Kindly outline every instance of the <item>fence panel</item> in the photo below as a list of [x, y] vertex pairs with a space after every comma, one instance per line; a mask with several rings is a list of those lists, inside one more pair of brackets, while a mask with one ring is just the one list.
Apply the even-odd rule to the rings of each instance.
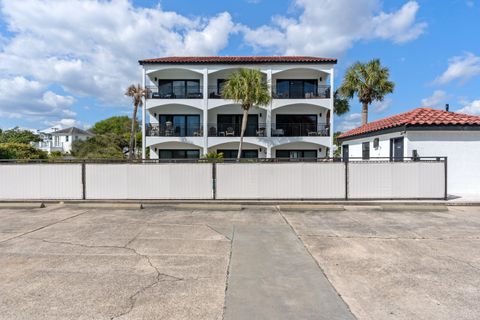
[[166, 163], [162, 164], [86, 164], [86, 199], [212, 199], [212, 164], [206, 163]]
[[445, 197], [445, 161], [382, 162], [370, 161], [359, 161], [348, 163], [348, 191], [350, 199], [440, 199]]
[[326, 163], [317, 162], [313, 163], [303, 162], [297, 163], [218, 163], [216, 173], [217, 199], [337, 199], [345, 197], [345, 168], [343, 163], [336, 163], [332, 162]]
[[82, 168], [81, 164], [38, 164], [0, 164], [0, 200], [75, 200], [82, 199]]

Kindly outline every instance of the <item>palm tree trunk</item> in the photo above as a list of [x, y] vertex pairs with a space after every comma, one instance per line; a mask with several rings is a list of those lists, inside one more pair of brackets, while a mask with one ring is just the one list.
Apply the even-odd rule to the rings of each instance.
[[132, 119], [132, 123], [131, 128], [129, 146], [129, 153], [128, 157], [130, 160], [133, 159], [134, 152], [133, 154], [134, 149], [136, 125], [136, 117], [138, 106], [139, 105], [135, 104], [134, 107]]
[[239, 146], [237, 157], [237, 160], [240, 160], [241, 157], [243, 140], [247, 124], [248, 119], [248, 115], [249, 107], [247, 106], [248, 107], [244, 107], [244, 109], [242, 121], [241, 132]]
[[362, 112], [361, 117], [362, 121], [362, 125], [364, 125], [368, 123], [368, 103], [364, 102], [362, 105]]

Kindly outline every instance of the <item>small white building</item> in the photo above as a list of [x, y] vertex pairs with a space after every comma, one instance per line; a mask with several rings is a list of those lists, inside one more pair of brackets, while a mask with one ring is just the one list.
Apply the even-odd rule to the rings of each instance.
[[372, 160], [377, 157], [382, 157], [392, 160], [401, 160], [405, 157], [447, 157], [447, 170], [448, 193], [452, 195], [480, 195], [480, 116], [476, 116], [428, 108], [418, 108], [410, 111], [375, 121], [341, 134], [338, 138], [342, 145], [342, 155], [345, 160], [351, 158], [360, 158], [366, 160]]
[[74, 127], [64, 129], [60, 129], [55, 127], [40, 131], [39, 130], [39, 135], [42, 141], [32, 144], [39, 149], [50, 153], [54, 151], [59, 151], [63, 153], [67, 153], [71, 152], [72, 148], [72, 142], [79, 140], [85, 140], [88, 138], [93, 136], [93, 134], [87, 131]]

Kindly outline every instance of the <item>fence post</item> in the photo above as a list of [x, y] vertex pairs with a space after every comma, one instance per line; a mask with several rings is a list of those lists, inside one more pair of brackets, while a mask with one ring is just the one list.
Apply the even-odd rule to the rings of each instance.
[[345, 166], [345, 200], [348, 200], [348, 189], [349, 191], [348, 185], [349, 181], [348, 176], [348, 159], [346, 159], [344, 160]]
[[215, 159], [212, 163], [212, 186], [213, 200], [217, 199], [216, 198], [216, 162]]
[[82, 200], [86, 200], [86, 167], [85, 160], [83, 160], [82, 163], [82, 196]]
[[444, 199], [447, 200], [448, 198], [448, 170], [447, 161], [447, 157], [445, 157], [444, 162], [444, 178], [445, 184]]

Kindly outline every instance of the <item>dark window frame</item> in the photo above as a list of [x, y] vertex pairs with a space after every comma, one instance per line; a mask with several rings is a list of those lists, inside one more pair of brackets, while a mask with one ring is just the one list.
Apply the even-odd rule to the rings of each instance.
[[370, 158], [370, 141], [366, 142], [362, 142], [362, 160], [369, 160]]
[[[275, 87], [277, 96], [278, 95], [282, 95], [286, 92], [284, 92], [280, 90], [279, 89], [282, 83], [287, 82], [288, 82], [288, 98], [296, 99], [301, 98], [305, 98], [306, 91], [305, 87], [305, 83], [309, 83], [313, 85], [314, 89], [313, 93], [315, 96], [318, 92], [318, 83], [319, 83], [318, 79], [277, 79], [276, 82], [276, 87]], [[302, 92], [301, 96], [295, 96], [297, 95], [292, 96], [292, 88], [294, 87], [292, 82], [303, 82], [302, 85]]]
[[[201, 90], [200, 81], [199, 79], [159, 79], [158, 82], [159, 94], [164, 94], [163, 92], [160, 92], [160, 88], [162, 84], [170, 84], [170, 90], [166, 94], [175, 95], [175, 92], [173, 84], [175, 82], [179, 82], [183, 81], [184, 82], [183, 86], [184, 90], [183, 94], [183, 98], [187, 98], [187, 97], [189, 93], [198, 94], [202, 94]], [[195, 92], [188, 92], [188, 82], [195, 82], [197, 85], [197, 89], [199, 89]]]
[[[161, 159], [199, 159], [200, 157], [200, 150], [196, 149], [158, 149], [158, 158]], [[161, 157], [162, 152], [170, 152], [172, 156], [170, 157]], [[175, 157], [173, 156], [176, 151], [178, 153], [183, 152], [185, 156], [181, 157]], [[190, 152], [192, 152], [197, 154], [197, 156], [193, 157], [187, 157], [187, 153]]]
[[[223, 153], [225, 159], [233, 159], [237, 158], [238, 153], [238, 149], [219, 149], [218, 148], [217, 153]], [[246, 149], [242, 150], [241, 158], [244, 159], [254, 159], [258, 158], [259, 151], [255, 149]], [[251, 157], [246, 157], [245, 155], [250, 152], [254, 152], [255, 154], [255, 156]]]
[[[276, 158], [289, 159], [316, 159], [318, 156], [318, 150], [300, 149], [289, 149], [287, 150], [276, 150], [275, 153]], [[302, 156], [298, 158], [291, 158], [290, 155], [291, 152], [297, 152], [302, 153]], [[305, 157], [305, 152], [315, 152], [315, 157]], [[289, 155], [288, 157], [283, 156], [279, 156], [279, 153], [287, 153], [288, 151]]]
[[[184, 125], [183, 132], [179, 135], [180, 137], [193, 136], [193, 134], [191, 135], [187, 135], [188, 130], [189, 132], [187, 117], [198, 117], [198, 127], [194, 128], [191, 128], [191, 130], [200, 130], [202, 126], [201, 124], [200, 115], [194, 114], [159, 114], [158, 117], [158, 121], [160, 126], [165, 124], [168, 120], [164, 121], [166, 122], [162, 124], [161, 117], [172, 117], [172, 124], [175, 128], [175, 124], [173, 120], [173, 117], [184, 117]], [[182, 129], [183, 128], [179, 129], [182, 130]]]

